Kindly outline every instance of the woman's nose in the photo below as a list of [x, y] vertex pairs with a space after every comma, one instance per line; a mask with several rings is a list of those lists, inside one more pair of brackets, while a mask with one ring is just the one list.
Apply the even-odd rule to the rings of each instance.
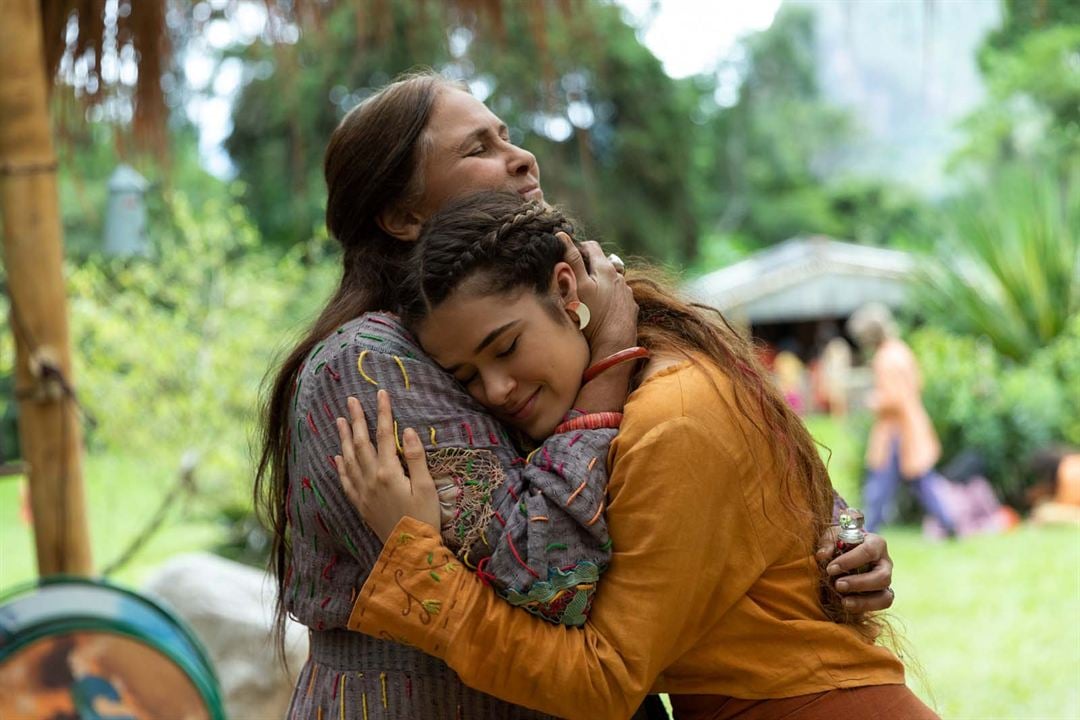
[[511, 376], [506, 373], [499, 372], [485, 375], [483, 380], [484, 384], [485, 394], [490, 404], [494, 406], [504, 406], [510, 399], [516, 384]]
[[508, 161], [508, 169], [511, 175], [528, 175], [536, 166], [536, 158], [532, 153], [511, 143]]

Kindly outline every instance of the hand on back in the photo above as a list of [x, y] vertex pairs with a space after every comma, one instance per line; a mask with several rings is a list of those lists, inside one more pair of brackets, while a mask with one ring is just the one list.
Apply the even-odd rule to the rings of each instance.
[[334, 458], [345, 495], [382, 542], [386, 542], [394, 528], [403, 517], [407, 516], [428, 524], [437, 530], [441, 527], [440, 504], [435, 484], [428, 469], [423, 444], [414, 429], [406, 428], [402, 433], [402, 450], [408, 470], [406, 474], [399, 460], [389, 393], [381, 389], [378, 393], [378, 411], [376, 435], [377, 445], [372, 447], [361, 403], [353, 396], [347, 400], [352, 423], [340, 418], [336, 420], [343, 453]]

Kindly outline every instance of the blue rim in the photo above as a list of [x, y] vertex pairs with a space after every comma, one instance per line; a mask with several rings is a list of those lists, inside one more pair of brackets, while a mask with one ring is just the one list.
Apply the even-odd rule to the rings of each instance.
[[185, 622], [172, 611], [155, 600], [104, 579], [65, 575], [53, 575], [16, 586], [0, 594], [0, 605], [33, 591], [55, 585], [76, 585], [108, 589], [122, 594], [164, 617], [186, 645], [187, 656], [148, 634], [124, 627], [121, 619], [105, 619], [88, 615], [70, 614], [61, 619], [53, 618], [29, 624], [0, 648], [0, 663], [17, 650], [37, 640], [60, 633], [78, 631], [98, 631], [131, 638], [147, 644], [177, 665], [194, 685], [208, 708], [211, 720], [226, 720], [217, 676], [205, 648]]

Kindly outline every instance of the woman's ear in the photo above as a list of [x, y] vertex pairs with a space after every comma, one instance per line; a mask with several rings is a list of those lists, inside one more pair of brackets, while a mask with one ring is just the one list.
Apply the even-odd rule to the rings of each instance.
[[563, 260], [555, 265], [552, 276], [552, 284], [551, 291], [558, 299], [560, 306], [564, 307], [573, 303], [579, 303], [577, 278], [571, 265]]
[[398, 206], [394, 206], [383, 211], [377, 215], [376, 222], [381, 229], [391, 236], [402, 241], [415, 242], [419, 237], [425, 218], [414, 210]]

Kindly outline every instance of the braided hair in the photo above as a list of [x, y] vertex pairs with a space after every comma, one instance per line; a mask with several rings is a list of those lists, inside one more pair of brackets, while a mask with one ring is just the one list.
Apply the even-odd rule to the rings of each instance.
[[561, 232], [573, 233], [573, 225], [560, 210], [535, 201], [523, 201], [518, 194], [488, 191], [475, 194], [451, 201], [428, 221], [418, 240], [412, 259], [412, 267], [402, 297], [401, 314], [406, 325], [414, 327], [457, 289], [467, 284], [470, 290], [482, 295], [508, 292], [517, 288], [530, 288], [543, 296], [549, 287], [552, 269], [564, 256], [564, 246], [554, 234]]

